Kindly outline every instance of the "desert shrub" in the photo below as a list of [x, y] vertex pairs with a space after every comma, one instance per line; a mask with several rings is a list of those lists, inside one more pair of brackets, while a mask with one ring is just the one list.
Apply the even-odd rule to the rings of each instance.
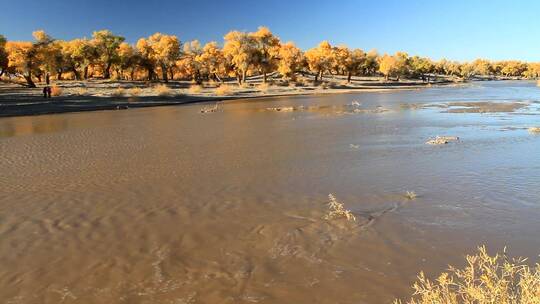
[[528, 132], [532, 134], [540, 134], [540, 127], [530, 127], [529, 129], [528, 127]]
[[270, 87], [271, 86], [267, 83], [262, 83], [258, 85], [257, 84], [257, 88], [260, 92], [264, 93], [267, 93], [269, 91]]
[[75, 94], [81, 96], [89, 95], [88, 94], [88, 89], [84, 87], [80, 87], [75, 89]]
[[197, 94], [202, 92], [203, 88], [201, 85], [191, 85], [189, 89], [188, 90], [189, 93], [192, 94]]
[[153, 88], [153, 92], [158, 96], [164, 97], [173, 95], [173, 90], [166, 85], [162, 84], [158, 85]]
[[[448, 272], [443, 273], [434, 281], [428, 280], [422, 272], [418, 275], [418, 281], [413, 285], [414, 293], [413, 298], [406, 302], [410, 304], [430, 304], [434, 303], [457, 304], [485, 304], [492, 303], [519, 304], [540, 303], [540, 264], [537, 264], [532, 268], [525, 264], [526, 258], [509, 259], [505, 252], [492, 256], [488, 254], [485, 246], [480, 246], [477, 254], [466, 256], [467, 265], [462, 269], [450, 267]], [[394, 304], [402, 303], [399, 299]]]
[[126, 90], [127, 95], [134, 97], [140, 96], [142, 93], [142, 89], [137, 87], [133, 87]]
[[116, 97], [121, 97], [125, 96], [125, 90], [123, 88], [119, 87], [115, 89], [111, 94], [111, 96]]
[[413, 191], [406, 191], [405, 195], [404, 195], [407, 199], [412, 200], [416, 199], [417, 198], [417, 194]]
[[344, 218], [350, 221], [356, 221], [356, 219], [353, 213], [349, 210], [345, 209], [343, 203], [339, 202], [333, 194], [329, 194], [329, 203], [328, 201], [329, 212], [324, 217], [324, 219], [329, 220], [335, 219]]
[[61, 96], [63, 92], [63, 89], [60, 87], [55, 85], [51, 87], [51, 96]]
[[221, 85], [215, 89], [215, 94], [218, 95], [222, 95], [226, 96], [229, 95], [233, 95], [234, 93], [233, 87], [229, 85]]

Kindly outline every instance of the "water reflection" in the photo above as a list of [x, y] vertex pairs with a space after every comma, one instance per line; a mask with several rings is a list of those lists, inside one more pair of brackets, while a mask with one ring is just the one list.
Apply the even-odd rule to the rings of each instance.
[[43, 116], [35, 117], [31, 116], [10, 118], [7, 118], [0, 120], [0, 137], [9, 137], [56, 132], [63, 131], [71, 127], [68, 120], [59, 115], [45, 115]]

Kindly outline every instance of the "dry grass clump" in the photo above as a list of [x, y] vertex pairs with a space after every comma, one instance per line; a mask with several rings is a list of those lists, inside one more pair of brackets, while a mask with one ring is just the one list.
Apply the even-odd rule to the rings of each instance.
[[158, 96], [165, 97], [172, 96], [173, 94], [173, 90], [166, 85], [164, 84], [159, 84], [153, 88], [153, 92]]
[[328, 83], [326, 82], [321, 82], [323, 83], [319, 84], [319, 88], [325, 90], [329, 89], [330, 87]]
[[262, 84], [258, 84], [257, 87], [258, 90], [263, 93], [267, 93], [269, 91], [270, 87], [271, 86], [267, 83], [260, 83]]
[[221, 85], [215, 89], [215, 94], [218, 95], [225, 96], [229, 96], [234, 94], [234, 90], [232, 86], [228, 85]]
[[540, 134], [540, 127], [530, 127], [529, 129], [528, 127], [528, 132], [532, 134]]
[[80, 87], [75, 89], [74, 93], [79, 96], [84, 96], [88, 95], [88, 89], [85, 87]]
[[125, 90], [123, 88], [119, 87], [115, 89], [111, 94], [111, 96], [116, 97], [121, 97], [125, 96]]
[[417, 194], [413, 191], [406, 191], [405, 195], [404, 195], [407, 199], [412, 200], [416, 199], [417, 198]]
[[189, 93], [192, 94], [197, 94], [202, 92], [203, 88], [201, 85], [191, 85], [189, 89], [188, 90]]
[[213, 105], [208, 105], [201, 108], [200, 112], [204, 114], [205, 113], [213, 113], [218, 111], [219, 109], [220, 103], [218, 102]]
[[142, 93], [142, 89], [137, 87], [133, 87], [126, 90], [126, 94], [130, 96], [135, 97], [140, 96]]
[[349, 210], [345, 209], [343, 204], [337, 201], [337, 200], [333, 194], [328, 194], [329, 200], [328, 205], [329, 209], [329, 213], [323, 217], [325, 218], [323, 219], [329, 220], [342, 218], [346, 218], [349, 221], [356, 221], [356, 219], [353, 213]]
[[51, 96], [61, 96], [63, 92], [63, 89], [60, 87], [55, 85], [51, 87]]
[[[442, 274], [434, 281], [429, 281], [422, 272], [418, 275], [418, 280], [413, 287], [415, 291], [413, 296], [406, 304], [432, 304], [436, 303], [455, 304], [486, 304], [490, 303], [515, 304], [527, 304], [540, 303], [540, 264], [536, 264], [534, 269], [525, 264], [526, 258], [509, 259], [505, 252], [491, 256], [487, 253], [485, 246], [480, 246], [476, 255], [466, 255], [467, 266], [462, 269], [450, 267], [448, 272]], [[396, 300], [393, 304], [401, 304], [401, 300]]]
[[429, 139], [426, 143], [426, 144], [433, 145], [442, 145], [447, 144], [451, 142], [459, 141], [459, 137], [455, 136], [436, 136], [435, 138]]

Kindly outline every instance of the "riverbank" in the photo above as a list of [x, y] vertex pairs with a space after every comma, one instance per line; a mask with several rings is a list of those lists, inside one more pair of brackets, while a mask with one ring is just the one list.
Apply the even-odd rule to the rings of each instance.
[[222, 101], [226, 100], [303, 95], [338, 94], [365, 91], [381, 91], [411, 89], [418, 89], [438, 85], [451, 85], [456, 83], [448, 79], [441, 79], [427, 83], [419, 80], [406, 79], [399, 81], [385, 81], [379, 77], [355, 77], [348, 84], [343, 76], [325, 77], [323, 82], [315, 83], [304, 77], [293, 83], [275, 81], [270, 84], [262, 84], [260, 77], [251, 78], [245, 85], [239, 86], [231, 81], [221, 85], [217, 83], [206, 83], [202, 85], [194, 85], [188, 81], [175, 81], [167, 84], [151, 83], [136, 81], [91, 80], [85, 81], [58, 81], [54, 83], [56, 95], [49, 99], [43, 98], [42, 90], [44, 83], [37, 88], [25, 88], [13, 83], [0, 83], [0, 117], [49, 114], [72, 112], [106, 110], [117, 110], [134, 108]]

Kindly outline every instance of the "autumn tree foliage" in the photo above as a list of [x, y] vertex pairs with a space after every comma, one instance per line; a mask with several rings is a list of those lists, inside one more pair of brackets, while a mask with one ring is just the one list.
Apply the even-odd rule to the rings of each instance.
[[254, 37], [248, 33], [237, 31], [231, 31], [224, 36], [225, 43], [223, 49], [224, 56], [231, 65], [239, 84], [245, 83], [247, 74], [250, 68], [254, 67], [257, 62], [256, 60], [257, 48], [257, 44]]
[[33, 41], [9, 41], [0, 34], [0, 76], [23, 78], [26, 86], [35, 87], [35, 81], [48, 83], [51, 77], [58, 80], [65, 78], [80, 80], [95, 77], [158, 81], [167, 82], [171, 79], [189, 79], [197, 83], [209, 80], [223, 82], [230, 77], [236, 77], [239, 84], [245, 83], [248, 76], [260, 76], [265, 83], [270, 73], [279, 76], [286, 80], [295, 80], [297, 75], [311, 74], [317, 82], [327, 75], [342, 75], [350, 83], [354, 76], [382, 76], [387, 80], [405, 77], [430, 81], [432, 77], [460, 78], [485, 77], [517, 77], [540, 78], [540, 63], [528, 63], [514, 60], [494, 61], [479, 59], [469, 62], [460, 62], [443, 59], [435, 62], [426, 57], [410, 56], [404, 52], [380, 56], [375, 49], [368, 52], [343, 45], [335, 46], [326, 41], [304, 52], [292, 42], [281, 43], [280, 38], [265, 27], [259, 27], [255, 32], [232, 31], [226, 34], [222, 45], [218, 42], [210, 42], [203, 46], [197, 40], [181, 43], [177, 36], [159, 33], [140, 39], [134, 44], [126, 42], [123, 37], [106, 30], [95, 31], [90, 39], [83, 38], [65, 41], [55, 39], [42, 30], [35, 31]]
[[274, 35], [267, 27], [259, 27], [258, 31], [254, 32], [250, 34], [253, 40], [255, 49], [255, 63], [258, 69], [263, 76], [263, 82], [266, 83], [267, 79], [267, 74], [271, 72], [276, 70], [279, 60], [279, 53], [281, 44], [279, 38]]
[[389, 77], [396, 75], [399, 70], [399, 64], [397, 59], [393, 56], [386, 54], [385, 54], [380, 58], [379, 63], [379, 69], [380, 73], [384, 76], [387, 81], [389, 80]]
[[184, 44], [183, 51], [181, 59], [177, 61], [176, 65], [180, 71], [180, 73], [191, 78], [192, 81], [200, 84], [202, 81], [203, 71], [203, 65], [199, 59], [203, 52], [200, 42], [197, 40], [192, 40], [194, 41], [189, 41]]
[[92, 42], [97, 51], [98, 57], [98, 61], [102, 66], [104, 72], [103, 77], [106, 79], [110, 78], [111, 74], [111, 69], [113, 64], [118, 63], [119, 59], [119, 55], [118, 53], [120, 44], [124, 42], [125, 38], [114, 34], [108, 30], [101, 30], [93, 33], [92, 38], [93, 36]]
[[304, 55], [300, 49], [292, 42], [288, 42], [281, 45], [278, 54], [279, 59], [278, 62], [277, 70], [282, 76], [284, 78], [294, 79], [294, 73], [301, 70], [305, 65], [305, 59]]
[[209, 42], [203, 47], [202, 52], [194, 59], [200, 63], [201, 67], [208, 76], [210, 78], [222, 82], [227, 75], [230, 69], [226, 59], [224, 53], [220, 48], [217, 42]]
[[333, 51], [332, 47], [328, 41], [323, 41], [316, 47], [309, 50], [305, 53], [306, 59], [310, 70], [315, 73], [315, 81], [318, 81], [319, 77], [322, 79], [323, 73], [327, 71], [332, 67], [333, 63]]

